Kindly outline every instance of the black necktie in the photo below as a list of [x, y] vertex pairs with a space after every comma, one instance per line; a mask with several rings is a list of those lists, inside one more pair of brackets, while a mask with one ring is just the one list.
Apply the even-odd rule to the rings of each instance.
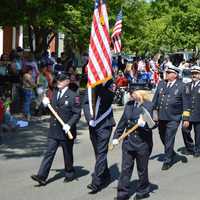
[[167, 88], [170, 88], [172, 84], [173, 83], [168, 83], [167, 86]]
[[136, 101], [134, 104], [135, 109], [136, 108], [140, 106], [139, 105]]
[[57, 101], [59, 101], [61, 97], [61, 92], [62, 94], [61, 90], [59, 90], [57, 96]]
[[191, 87], [192, 91], [196, 86], [196, 82], [194, 81], [193, 81]]

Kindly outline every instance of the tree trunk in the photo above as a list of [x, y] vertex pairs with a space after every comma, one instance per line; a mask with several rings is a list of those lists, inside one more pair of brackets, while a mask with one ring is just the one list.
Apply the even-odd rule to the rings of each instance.
[[35, 53], [36, 57], [41, 57], [42, 53], [46, 51], [48, 48], [47, 38], [49, 34], [49, 31], [43, 28], [34, 28], [35, 38], [36, 46]]

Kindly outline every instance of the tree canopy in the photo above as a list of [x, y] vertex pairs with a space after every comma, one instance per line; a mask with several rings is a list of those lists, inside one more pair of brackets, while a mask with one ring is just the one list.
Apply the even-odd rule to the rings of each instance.
[[[140, 54], [153, 54], [159, 51], [171, 51], [179, 49], [193, 49], [196, 47], [200, 47], [200, 36], [199, 32], [200, 28], [200, 0], [156, 0], [152, 1], [138, 0], [111, 0], [107, 2], [110, 27], [110, 32], [112, 32], [112, 28], [115, 22], [116, 16], [121, 8], [123, 11], [123, 32], [122, 37], [123, 51]], [[63, 32], [66, 37], [65, 41], [66, 49], [72, 50], [73, 49], [80, 52], [87, 51], [89, 43], [90, 31], [92, 20], [94, 0], [9, 0], [2, 0], [0, 10], [0, 26], [11, 25], [23, 25], [29, 28], [30, 38], [32, 33], [34, 33], [36, 37], [37, 52], [40, 53], [48, 47], [47, 37], [51, 40], [50, 36], [54, 37], [58, 31]]]

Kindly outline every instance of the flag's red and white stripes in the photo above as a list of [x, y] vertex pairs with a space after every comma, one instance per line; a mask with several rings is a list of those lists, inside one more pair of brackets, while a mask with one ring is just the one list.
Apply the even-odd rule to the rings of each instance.
[[116, 53], [120, 53], [121, 51], [122, 46], [121, 41], [122, 25], [122, 11], [120, 11], [117, 17], [116, 22], [114, 27], [112, 37], [111, 35], [114, 51]]
[[88, 69], [88, 86], [93, 87], [106, 81], [112, 78], [111, 56], [110, 46], [110, 42], [109, 27], [107, 11], [106, 7], [105, 0], [96, 0], [95, 3], [95, 8], [93, 18], [91, 33], [90, 39], [89, 54], [89, 59], [87, 67]]

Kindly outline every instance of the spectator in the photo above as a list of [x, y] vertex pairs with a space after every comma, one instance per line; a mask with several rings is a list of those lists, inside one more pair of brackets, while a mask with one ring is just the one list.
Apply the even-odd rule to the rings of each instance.
[[69, 87], [72, 91], [77, 92], [78, 92], [78, 91], [80, 84], [75, 74], [71, 74], [70, 77], [70, 82]]
[[36, 85], [32, 77], [32, 68], [31, 66], [27, 66], [27, 70], [23, 76], [22, 83], [23, 81], [22, 85], [23, 91], [24, 103], [23, 107], [24, 117], [29, 121], [31, 117], [31, 107], [30, 109], [32, 99], [33, 97], [33, 90], [36, 86]]
[[40, 67], [40, 73], [37, 80], [37, 88], [36, 92], [37, 90], [36, 106], [36, 114], [41, 115], [42, 110], [41, 108], [42, 98], [43, 98], [45, 94], [48, 89], [48, 82], [45, 76], [45, 69], [46, 71], [47, 67]]
[[51, 52], [50, 60], [51, 60], [54, 65], [56, 62], [57, 57], [55, 52]]
[[65, 71], [65, 68], [63, 64], [62, 65], [62, 61], [60, 57], [59, 56], [56, 60], [57, 63], [54, 65], [54, 67], [53, 71], [56, 76], [59, 72], [61, 72], [61, 73]]
[[25, 58], [24, 65], [25, 70], [24, 68], [25, 72], [28, 65], [29, 68], [31, 65], [32, 71], [32, 77], [34, 82], [36, 83], [37, 79], [37, 78], [39, 74], [38, 66], [36, 60], [34, 59], [34, 55], [30, 52], [25, 52], [24, 57]]
[[43, 71], [43, 75], [44, 74], [46, 79], [48, 83], [48, 88], [47, 95], [51, 100], [52, 98], [52, 96], [53, 86], [54, 88], [53, 83], [53, 76], [50, 69], [43, 63], [42, 62], [41, 67], [44, 67]]
[[13, 52], [12, 57], [10, 68], [10, 73], [13, 75], [18, 75], [22, 69], [22, 60], [19, 55]]
[[133, 83], [137, 82], [138, 73], [137, 72], [137, 62], [132, 63], [134, 64], [127, 64], [127, 65], [124, 72], [125, 76], [127, 79], [129, 83]]
[[121, 70], [120, 70], [116, 79], [116, 83], [117, 87], [124, 87], [128, 86], [128, 82], [127, 78], [126, 78]]

